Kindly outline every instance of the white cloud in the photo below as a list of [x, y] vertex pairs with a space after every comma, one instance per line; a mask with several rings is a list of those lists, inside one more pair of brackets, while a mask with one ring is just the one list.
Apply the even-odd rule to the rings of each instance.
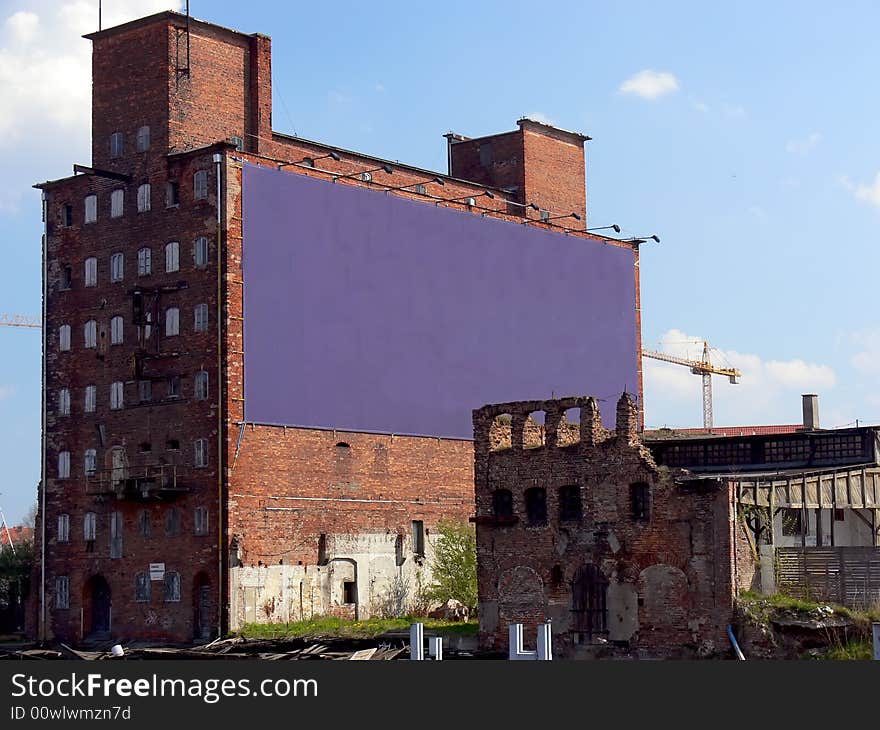
[[846, 187], [852, 191], [857, 199], [875, 206], [880, 207], [880, 172], [878, 172], [872, 184], [854, 184], [845, 177], [841, 177], [841, 183]]
[[524, 117], [533, 121], [551, 126], [556, 126], [555, 122], [551, 119], [545, 114], [541, 112], [534, 112], [524, 115]]
[[857, 348], [857, 352], [851, 356], [850, 363], [856, 370], [869, 375], [875, 375], [880, 373], [880, 329], [870, 329], [852, 333], [848, 337], [849, 342]]
[[[91, 114], [91, 43], [81, 35], [97, 30], [98, 0], [22, 0], [17, 11], [0, 20], [0, 87], [3, 91], [3, 102], [0, 106], [0, 146], [15, 173], [5, 177], [6, 190], [0, 190], [0, 206], [7, 210], [15, 208], [20, 197], [36, 180], [45, 180], [48, 174], [68, 174], [72, 162], [88, 162], [89, 137]], [[181, 4], [178, 0], [115, 0], [103, 4], [103, 22], [105, 28]], [[51, 159], [55, 171], [46, 169]]]
[[815, 148], [822, 139], [822, 135], [816, 131], [804, 138], [792, 139], [786, 143], [785, 148], [788, 153], [802, 156], [807, 154]]
[[644, 99], [653, 100], [663, 95], [677, 91], [679, 87], [679, 80], [671, 72], [644, 69], [620, 84], [619, 92], [625, 94], [633, 94]]
[[[765, 360], [754, 354], [712, 349], [709, 358], [717, 367], [736, 368], [743, 374], [740, 382], [734, 385], [722, 376], [713, 376], [713, 402], [714, 420], [717, 425], [747, 425], [799, 423], [801, 415], [800, 394], [808, 392], [822, 393], [836, 386], [837, 379], [834, 370], [827, 365], [806, 362], [802, 360]], [[650, 426], [667, 425], [681, 427], [698, 427], [702, 425], [702, 381], [686, 367], [643, 358], [646, 422]], [[662, 352], [693, 360], [702, 360], [702, 338], [692, 336], [673, 328], [663, 335], [659, 348]], [[655, 349], [646, 342], [645, 349]]]
[[11, 385], [0, 385], [0, 401], [7, 399], [15, 395], [16, 391], [15, 386]]

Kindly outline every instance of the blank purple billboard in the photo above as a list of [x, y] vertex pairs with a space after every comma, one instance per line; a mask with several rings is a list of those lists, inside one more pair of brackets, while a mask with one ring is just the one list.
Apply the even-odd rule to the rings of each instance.
[[397, 197], [392, 194], [246, 165], [243, 175], [244, 364], [245, 420], [256, 423], [471, 439], [471, 410], [488, 403], [588, 394], [599, 397], [604, 423], [613, 425], [616, 400], [621, 392], [639, 393], [635, 293], [634, 255], [631, 249]]

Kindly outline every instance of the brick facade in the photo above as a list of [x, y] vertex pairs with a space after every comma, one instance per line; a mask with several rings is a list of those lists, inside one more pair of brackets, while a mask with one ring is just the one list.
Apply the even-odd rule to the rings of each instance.
[[[360, 616], [372, 610], [365, 597], [378, 597], [397, 573], [417, 580], [425, 562], [413, 549], [413, 521], [424, 525], [427, 556], [440, 519], [465, 519], [474, 512], [472, 442], [243, 424], [243, 358], [241, 166], [245, 161], [318, 177], [373, 168], [386, 161], [278, 133], [271, 130], [271, 43], [264, 35], [247, 35], [166, 12], [87, 36], [93, 43], [93, 171], [41, 184], [46, 210], [45, 390], [46, 420], [41, 519], [46, 527], [44, 582], [45, 602], [34, 607], [35, 625], [43, 636], [76, 642], [90, 635], [187, 641], [264, 612], [263, 620], [306, 614], [273, 609], [276, 597], [254, 594], [270, 565], [285, 586], [294, 580], [324, 592], [308, 604], [330, 612], [351, 610], [340, 586], [355, 584]], [[540, 205], [585, 213], [582, 139], [521, 123], [518, 174], [528, 190], [546, 191]], [[509, 180], [484, 178], [453, 166], [442, 188], [427, 181], [425, 193], [404, 189], [394, 195], [507, 219], [583, 229], [575, 220], [540, 223], [538, 212], [511, 205], [523, 192], [503, 189]], [[376, 187], [422, 183], [437, 174], [394, 162], [393, 177], [377, 171], [372, 182], [342, 179], [339, 183]], [[155, 562], [180, 578], [144, 580]], [[176, 270], [166, 271], [166, 245], [178, 242]], [[167, 310], [178, 309], [179, 334], [166, 334]], [[86, 285], [86, 259], [96, 259], [96, 285]], [[86, 198], [96, 196], [96, 221], [85, 222]], [[85, 323], [95, 321], [95, 347], [85, 347]], [[85, 540], [86, 514], [94, 514], [95, 542]], [[139, 271], [139, 251], [150, 249], [150, 272]], [[58, 475], [60, 453], [69, 453], [69, 477]], [[122, 343], [110, 345], [116, 316], [121, 318]], [[60, 350], [61, 325], [70, 326], [70, 349]], [[111, 264], [122, 253], [120, 280], [111, 282]], [[85, 410], [87, 386], [95, 387], [95, 411]], [[123, 401], [111, 410], [111, 390], [121, 387]], [[196, 258], [201, 238], [207, 239], [207, 259]], [[375, 556], [383, 568], [357, 570]], [[69, 393], [69, 414], [62, 414], [62, 389]], [[94, 472], [86, 473], [87, 452], [94, 450]], [[149, 210], [138, 210], [144, 195], [149, 186]], [[615, 246], [628, 244], [574, 232]]]
[[[552, 620], [555, 652], [563, 656], [586, 656], [610, 645], [651, 655], [708, 654], [724, 649], [724, 628], [730, 620], [734, 595], [731, 493], [729, 485], [714, 482], [685, 489], [674, 483], [672, 471], [658, 466], [638, 436], [638, 414], [631, 396], [624, 394], [618, 403], [616, 428], [608, 431], [601, 424], [596, 399], [584, 397], [491, 405], [474, 411], [476, 516], [481, 645], [486, 649], [505, 649], [509, 622], [524, 622], [527, 641], [534, 642], [536, 623]], [[529, 416], [543, 411], [543, 428]]]

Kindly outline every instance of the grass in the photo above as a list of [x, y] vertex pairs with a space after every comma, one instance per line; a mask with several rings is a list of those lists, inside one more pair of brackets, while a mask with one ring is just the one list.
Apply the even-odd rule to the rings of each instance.
[[834, 646], [826, 652], [817, 658], [826, 660], [847, 661], [861, 661], [873, 659], [873, 646], [871, 641], [850, 641], [845, 644]]
[[779, 593], [768, 596], [751, 591], [743, 591], [739, 597], [740, 604], [749, 605], [755, 605], [770, 609], [796, 612], [811, 613], [820, 608], [828, 607], [832, 608], [835, 615], [853, 617], [853, 612], [845, 607], [825, 602], [817, 602], [789, 596]]
[[423, 623], [426, 630], [436, 631], [446, 635], [476, 635], [478, 628], [477, 621], [459, 622], [449, 622], [435, 619], [411, 617], [388, 619], [380, 619], [376, 618], [357, 621], [332, 617], [316, 617], [305, 621], [287, 623], [247, 624], [237, 635], [247, 638], [366, 638], [373, 638], [389, 632], [408, 631], [411, 624], [417, 622]]

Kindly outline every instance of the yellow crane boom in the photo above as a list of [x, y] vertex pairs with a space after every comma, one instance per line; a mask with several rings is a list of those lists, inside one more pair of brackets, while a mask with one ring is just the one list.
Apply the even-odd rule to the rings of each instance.
[[741, 372], [734, 368], [720, 368], [713, 366], [710, 359], [708, 342], [704, 341], [702, 360], [692, 360], [655, 351], [643, 350], [642, 355], [649, 358], [680, 365], [691, 368], [691, 373], [702, 376], [703, 392], [703, 424], [705, 429], [711, 429], [713, 424], [712, 382], [711, 374], [727, 376], [732, 384], [737, 384], [741, 378]]

